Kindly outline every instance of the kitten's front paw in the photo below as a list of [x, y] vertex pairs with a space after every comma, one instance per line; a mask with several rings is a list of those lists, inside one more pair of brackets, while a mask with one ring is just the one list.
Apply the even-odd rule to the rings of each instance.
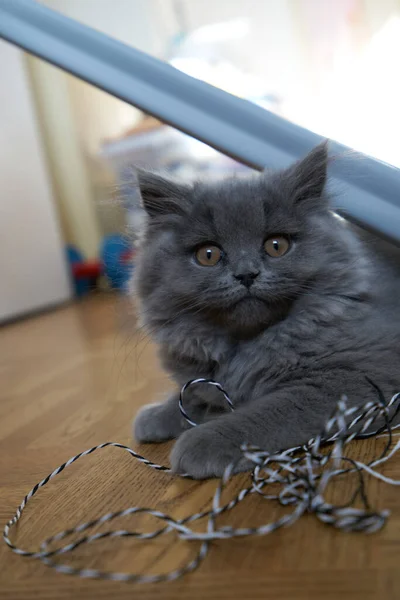
[[172, 451], [170, 458], [172, 468], [174, 472], [182, 474], [186, 473], [197, 479], [202, 479], [214, 477], [221, 477], [228, 466], [232, 463], [236, 463], [234, 473], [249, 469], [251, 464], [245, 460], [241, 460], [241, 451], [239, 445], [229, 440], [219, 432], [214, 422], [198, 426], [185, 432], [176, 443]]
[[137, 415], [133, 425], [133, 430], [134, 436], [137, 441], [142, 443], [161, 442], [175, 438], [181, 433], [183, 428], [178, 410], [171, 404], [171, 400], [163, 403], [150, 404], [143, 407]]

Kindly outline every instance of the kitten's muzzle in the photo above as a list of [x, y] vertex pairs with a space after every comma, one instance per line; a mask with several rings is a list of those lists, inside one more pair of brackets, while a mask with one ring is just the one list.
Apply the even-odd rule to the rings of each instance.
[[241, 273], [237, 273], [233, 276], [240, 282], [240, 284], [246, 286], [244, 287], [250, 288], [253, 284], [255, 280], [258, 276], [260, 272], [260, 271], [256, 270], [252, 270], [252, 271]]

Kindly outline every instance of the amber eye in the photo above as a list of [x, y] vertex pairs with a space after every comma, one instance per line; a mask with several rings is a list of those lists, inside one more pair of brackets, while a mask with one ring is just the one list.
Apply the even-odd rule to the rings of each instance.
[[284, 236], [276, 235], [278, 236], [273, 236], [267, 239], [264, 245], [265, 252], [271, 257], [276, 258], [280, 257], [286, 254], [290, 247], [290, 243], [288, 238]]
[[214, 266], [221, 260], [222, 254], [221, 249], [217, 246], [211, 244], [207, 244], [197, 249], [195, 256], [198, 263], [203, 266], [210, 266], [210, 267]]

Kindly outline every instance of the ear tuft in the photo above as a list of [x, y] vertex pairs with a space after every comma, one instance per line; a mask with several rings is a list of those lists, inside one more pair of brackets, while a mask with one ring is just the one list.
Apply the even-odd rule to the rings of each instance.
[[328, 152], [328, 141], [326, 140], [314, 148], [306, 157], [295, 164], [289, 171], [294, 187], [294, 200], [296, 203], [309, 199], [319, 199], [323, 194], [327, 182]]
[[173, 214], [184, 214], [187, 203], [187, 197], [190, 190], [190, 186], [183, 184], [179, 184], [159, 175], [139, 169], [137, 171], [138, 182], [142, 199], [143, 207], [150, 217], [156, 217]]

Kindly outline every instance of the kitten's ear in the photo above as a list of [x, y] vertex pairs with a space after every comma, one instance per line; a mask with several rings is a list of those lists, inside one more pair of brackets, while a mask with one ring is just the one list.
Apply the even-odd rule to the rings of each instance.
[[292, 185], [294, 196], [294, 202], [298, 203], [304, 200], [317, 200], [322, 198], [327, 179], [328, 155], [328, 142], [327, 140], [317, 146], [303, 159], [298, 162], [289, 169], [289, 175], [292, 180]]
[[173, 214], [184, 214], [188, 203], [187, 197], [190, 191], [190, 186], [183, 184], [179, 184], [161, 176], [153, 173], [138, 169], [136, 172], [144, 209], [150, 217], [156, 217]]

